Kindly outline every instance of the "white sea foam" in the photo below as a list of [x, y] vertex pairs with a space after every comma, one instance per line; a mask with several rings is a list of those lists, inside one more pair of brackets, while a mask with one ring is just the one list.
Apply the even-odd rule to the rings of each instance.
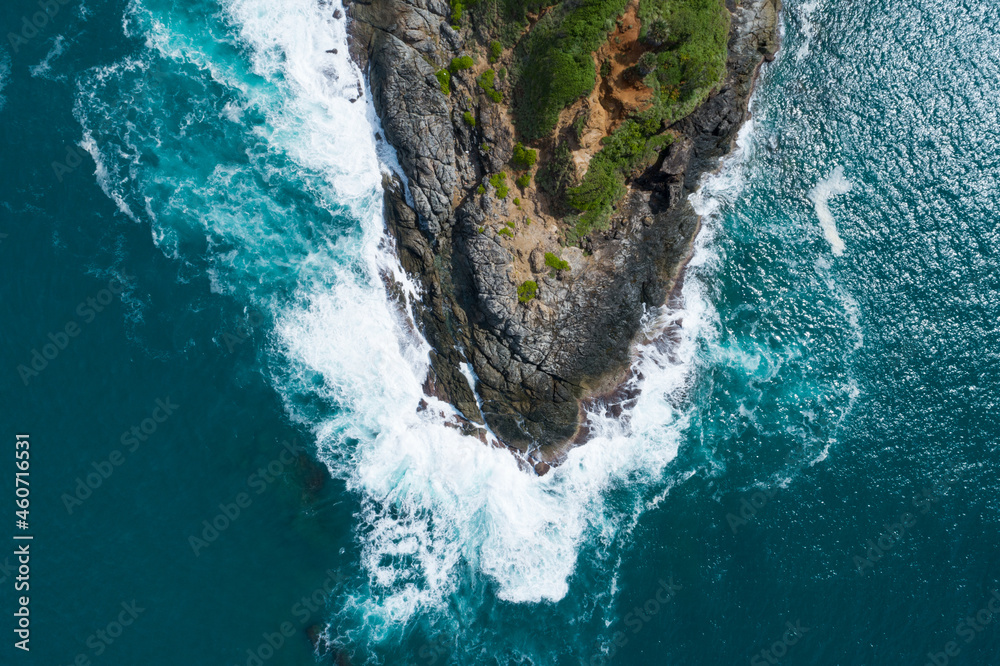
[[800, 61], [809, 55], [812, 42], [817, 34], [817, 27], [815, 15], [820, 5], [820, 0], [810, 0], [801, 4], [795, 12], [795, 14], [802, 26], [801, 31], [803, 36], [803, 40], [796, 52], [795, 59]]
[[[651, 312], [645, 324], [649, 342], [637, 350], [635, 366], [643, 378], [635, 383], [640, 393], [623, 418], [613, 418], [597, 408], [587, 416], [593, 440], [569, 453], [565, 462], [541, 478], [523, 472], [509, 451], [489, 447], [449, 426], [450, 407], [424, 395], [420, 386], [428, 368], [428, 345], [386, 299], [376, 274], [397, 262], [378, 240], [384, 224], [377, 213], [363, 219], [368, 240], [359, 257], [360, 273], [344, 271], [332, 290], [307, 286], [300, 291], [300, 306], [284, 310], [277, 319], [277, 347], [285, 362], [276, 382], [282, 388], [291, 412], [313, 428], [323, 457], [331, 469], [363, 497], [361, 538], [370, 594], [352, 599], [369, 626], [404, 622], [423, 612], [443, 609], [466, 576], [492, 581], [501, 600], [524, 603], [558, 601], [566, 595], [580, 555], [585, 548], [604, 549], [631, 530], [641, 515], [664, 499], [671, 483], [668, 466], [676, 456], [688, 421], [689, 405], [684, 401], [696, 368], [698, 343], [718, 328], [704, 277], [716, 269], [714, 238], [718, 198], [732, 197], [742, 184], [741, 156], [747, 151], [753, 126], [750, 122], [740, 134], [738, 152], [694, 201], [706, 221], [690, 262], [678, 309], [664, 308]], [[318, 395], [337, 408], [337, 416], [321, 418], [300, 406], [308, 395]], [[610, 490], [633, 490], [634, 505], [628, 510], [606, 503]], [[655, 339], [669, 330], [671, 345], [657, 345]], [[431, 403], [427, 409], [417, 410], [421, 399]]]
[[[313, 431], [322, 459], [361, 499], [359, 534], [368, 589], [351, 597], [359, 613], [373, 620], [368, 626], [404, 623], [420, 613], [447, 608], [450, 595], [470, 579], [492, 585], [501, 599], [522, 604], [563, 599], [584, 548], [607, 552], [635, 526], [642, 514], [663, 500], [670, 486], [691, 472], [670, 470], [691, 414], [686, 397], [697, 369], [699, 344], [719, 327], [706, 281], [718, 264], [714, 241], [717, 207], [743, 185], [738, 155], [694, 199], [704, 219], [677, 308], [651, 310], [645, 322], [649, 342], [636, 350], [638, 397], [622, 418], [612, 418], [596, 408], [587, 416], [593, 439], [542, 478], [523, 472], [509, 451], [484, 445], [453, 427], [453, 408], [422, 393], [430, 348], [385, 292], [381, 276], [391, 274], [411, 298], [418, 288], [407, 279], [383, 234], [380, 159], [392, 163], [392, 151], [374, 141], [370, 94], [357, 101], [359, 72], [348, 59], [343, 22], [332, 19], [332, 5], [318, 6], [311, 0], [232, 0], [224, 8], [241, 44], [249, 48], [252, 72], [240, 67], [231, 45], [206, 43], [197, 17], [171, 16], [168, 22], [153, 9], [134, 0], [125, 28], [143, 36], [154, 56], [204, 73], [238, 97], [217, 113], [221, 122], [238, 123], [252, 111], [267, 119], [255, 135], [273, 152], [286, 156], [305, 174], [319, 174], [325, 184], [312, 193], [332, 209], [346, 206], [362, 228], [339, 235], [320, 228], [296, 229], [292, 215], [245, 184], [237, 166], [218, 163], [206, 178], [164, 181], [172, 193], [168, 202], [123, 192], [139, 167], [140, 143], [102, 146], [92, 125], [100, 115], [81, 110], [85, 146], [98, 164], [98, 181], [123, 212], [132, 216], [142, 201], [161, 246], [172, 247], [166, 219], [203, 229], [214, 258], [211, 270], [215, 290], [253, 294], [275, 272], [290, 276], [292, 297], [264, 299], [274, 318], [272, 375], [291, 415]], [[94, 76], [122, 76], [129, 68], [153, 66], [126, 63]], [[740, 133], [739, 156], [747, 150], [750, 123]], [[626, 491], [632, 500], [609, 502], [611, 491]], [[81, 106], [98, 103], [87, 90], [80, 89]], [[656, 343], [669, 333], [670, 345]], [[114, 159], [132, 166], [113, 167]]]
[[83, 138], [78, 145], [90, 154], [95, 163], [95, 177], [102, 190], [109, 198], [113, 200], [120, 211], [134, 221], [138, 221], [126, 202], [119, 189], [111, 182], [106, 162], [90, 132], [85, 130]]
[[51, 65], [53, 61], [65, 52], [66, 40], [63, 35], [57, 35], [53, 41], [53, 45], [40, 63], [29, 68], [32, 77], [46, 77], [51, 70]]
[[[715, 271], [714, 217], [719, 197], [730, 197], [742, 184], [742, 170], [726, 166], [695, 201], [706, 220], [690, 262], [679, 309], [664, 308], [650, 313], [645, 326], [650, 343], [637, 349], [638, 398], [622, 419], [606, 416], [600, 408], [587, 415], [593, 440], [569, 453], [566, 461], [542, 478], [522, 472], [508, 451], [487, 447], [444, 423], [451, 409], [433, 400], [429, 410], [416, 410], [423, 395], [420, 384], [427, 369], [426, 342], [409, 334], [410, 328], [378, 294], [355, 282], [340, 282], [333, 293], [303, 293], [304, 307], [286, 311], [277, 326], [281, 350], [292, 372], [283, 384], [291, 405], [298, 404], [296, 394], [318, 393], [340, 409], [338, 416], [315, 423], [311, 414], [302, 414], [303, 421], [312, 424], [326, 462], [364, 497], [363, 559], [373, 594], [356, 602], [372, 627], [384, 621], [404, 622], [419, 613], [441, 609], [466, 575], [489, 578], [504, 601], [531, 603], [563, 599], [583, 548], [602, 549], [627, 535], [643, 513], [663, 500], [669, 486], [668, 465], [676, 456], [689, 417], [685, 394], [693, 378], [699, 341], [713, 335], [718, 323], [701, 274]], [[628, 510], [606, 504], [610, 490], [631, 489], [636, 503]], [[751, 125], [740, 134], [739, 155], [746, 151]], [[654, 341], [669, 330], [672, 343], [663, 347]], [[381, 219], [369, 220], [381, 229]]]
[[[211, 73], [212, 79], [230, 88], [241, 91], [246, 105], [264, 113], [269, 123], [258, 130], [262, 139], [289, 152], [299, 167], [327, 175], [340, 203], [365, 208], [378, 185], [381, 172], [377, 158], [373, 133], [366, 115], [367, 98], [359, 71], [349, 58], [346, 46], [346, 22], [333, 18], [331, 5], [298, 0], [287, 2], [263, 2], [259, 0], [233, 0], [222, 4], [237, 33], [236, 37], [250, 52], [251, 73], [240, 68], [227, 47], [205, 43], [195, 25], [188, 25], [174, 15], [168, 23], [139, 1], [134, 0], [130, 8], [133, 19], [127, 23], [129, 30], [142, 30], [148, 44], [167, 60], [190, 63]], [[231, 119], [236, 109], [229, 107], [227, 111]], [[339, 54], [326, 53], [336, 46]]]
[[809, 199], [813, 202], [815, 210], [825, 237], [830, 244], [834, 255], [842, 255], [845, 250], [845, 245], [838, 231], [834, 217], [829, 207], [829, 201], [831, 197], [848, 193], [853, 187], [852, 183], [844, 177], [844, 170], [842, 166], [837, 166], [827, 179], [819, 182], [809, 194]]

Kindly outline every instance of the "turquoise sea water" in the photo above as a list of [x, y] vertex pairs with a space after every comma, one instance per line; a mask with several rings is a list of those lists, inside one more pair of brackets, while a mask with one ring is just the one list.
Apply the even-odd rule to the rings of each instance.
[[428, 411], [417, 413], [428, 350], [384, 295], [383, 276], [405, 280], [383, 241], [380, 176], [393, 165], [355, 68], [346, 58], [344, 22], [310, 0], [136, 0], [127, 3], [69, 0], [31, 32], [36, 3], [14, 0], [3, 5], [0, 53], [0, 224], [3, 438], [10, 451], [0, 483], [12, 533], [14, 434], [31, 435], [31, 654], [13, 649], [13, 547], [1, 554], [3, 663], [70, 664], [80, 655], [96, 664], [985, 664], [1000, 663], [1000, 626], [988, 607], [1000, 587], [996, 392], [1000, 389], [997, 200], [1000, 193], [1000, 23], [988, 3], [818, 0], [786, 2], [783, 50], [762, 74], [739, 148], [693, 198], [705, 223], [680, 299], [648, 318], [649, 342], [641, 346], [642, 398], [622, 421], [591, 417], [597, 438], [544, 478], [527, 477], [508, 455], [463, 438]]

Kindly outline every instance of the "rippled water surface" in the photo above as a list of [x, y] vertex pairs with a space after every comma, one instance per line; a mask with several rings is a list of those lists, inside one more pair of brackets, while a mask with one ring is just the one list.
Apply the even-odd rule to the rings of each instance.
[[[509, 455], [463, 437], [428, 410], [417, 412], [429, 349], [385, 297], [386, 272], [415, 292], [386, 246], [381, 215], [381, 176], [395, 168], [357, 70], [347, 58], [345, 22], [311, 0], [70, 0], [35, 33], [0, 45], [0, 259], [3, 263], [3, 437], [27, 431], [33, 439], [33, 658], [40, 664], [71, 664], [77, 655], [113, 664], [765, 664], [1000, 663], [1000, 626], [961, 623], [987, 606], [1000, 583], [997, 505], [1000, 310], [997, 218], [1000, 189], [1000, 25], [989, 2], [818, 0], [786, 2], [783, 49], [763, 73], [737, 149], [693, 198], [705, 221], [677, 308], [649, 313], [648, 330], [679, 330], [674, 349], [641, 348], [643, 392], [626, 420], [591, 417], [597, 438], [544, 478], [523, 475]], [[3, 5], [2, 24], [16, 34], [38, 6], [18, 0]], [[71, 323], [81, 331], [31, 372], [34, 355]], [[132, 600], [142, 611], [111, 643], [101, 638]], [[178, 406], [146, 431], [159, 399]]]

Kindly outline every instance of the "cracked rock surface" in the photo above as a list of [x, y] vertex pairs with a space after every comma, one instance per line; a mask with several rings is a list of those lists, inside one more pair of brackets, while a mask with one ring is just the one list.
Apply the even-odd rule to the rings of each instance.
[[[484, 176], [500, 170], [509, 158], [514, 140], [498, 116], [506, 108], [495, 104], [480, 105], [474, 132], [461, 121], [464, 111], [477, 112], [467, 102], [478, 95], [473, 77], [462, 71], [452, 77], [452, 96], [444, 96], [434, 73], [463, 52], [463, 36], [448, 25], [449, 4], [438, 0], [366, 0], [349, 4], [351, 53], [367, 72], [377, 113], [409, 181], [413, 204], [409, 206], [398, 182], [386, 182], [386, 218], [404, 268], [423, 285], [423, 300], [415, 305], [414, 316], [432, 347], [432, 373], [424, 389], [451, 402], [467, 418], [469, 432], [486, 423], [506, 444], [543, 460], [558, 460], [568, 442], [580, 438], [581, 400], [611, 391], [625, 377], [644, 309], [662, 305], [673, 290], [698, 228], [698, 219], [687, 199], [705, 173], [717, 168], [719, 158], [731, 150], [737, 131], [748, 116], [747, 105], [759, 65], [776, 53], [779, 0], [726, 0], [732, 17], [726, 77], [717, 90], [690, 115], [670, 128], [684, 137], [667, 148], [655, 166], [631, 183], [628, 197], [619, 204], [610, 228], [589, 237], [587, 269], [547, 273], [542, 255], [531, 252], [530, 265], [539, 288], [537, 299], [519, 305], [511, 255], [496, 234], [481, 232], [487, 221], [506, 214], [506, 203], [475, 193]], [[472, 388], [461, 368], [470, 363], [478, 384]], [[476, 148], [485, 137], [492, 149], [481, 154]]]

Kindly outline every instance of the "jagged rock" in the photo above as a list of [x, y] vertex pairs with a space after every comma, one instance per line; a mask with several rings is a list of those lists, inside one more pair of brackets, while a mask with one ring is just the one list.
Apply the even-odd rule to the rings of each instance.
[[433, 235], [439, 232], [441, 221], [451, 214], [453, 197], [457, 184], [454, 144], [452, 137], [450, 112], [434, 75], [434, 69], [413, 49], [393, 35], [381, 30], [375, 30], [371, 43], [369, 74], [374, 103], [381, 119], [387, 140], [395, 147], [401, 164], [408, 176], [417, 214]]
[[[698, 229], [698, 219], [686, 196], [731, 148], [738, 128], [747, 116], [747, 103], [759, 64], [776, 51], [778, 0], [728, 2], [732, 15], [726, 77], [718, 90], [688, 116], [670, 128], [678, 138], [664, 154], [661, 164], [634, 180], [628, 197], [617, 206], [611, 228], [587, 238], [588, 270], [561, 271], [557, 279], [545, 274], [544, 250], [535, 247], [527, 260], [539, 286], [537, 297], [526, 305], [518, 303], [511, 253], [493, 230], [508, 214], [508, 202], [498, 200], [489, 185], [485, 195], [475, 194], [476, 185], [508, 164], [515, 141], [502, 117], [506, 109], [480, 95], [471, 72], [455, 73], [450, 98], [443, 95], [433, 73], [462, 51], [461, 34], [448, 27], [450, 8], [445, 0], [370, 0], [349, 5], [351, 54], [368, 70], [376, 111], [407, 175], [415, 210], [407, 206], [398, 184], [386, 184], [386, 217], [404, 269], [421, 281], [424, 298], [413, 306], [414, 316], [433, 348], [428, 391], [450, 401], [472, 424], [486, 423], [508, 445], [554, 461], [566, 443], [580, 440], [581, 400], [610, 393], [628, 374], [631, 349], [647, 307], [662, 306], [674, 287]], [[482, 411], [461, 369], [466, 362], [474, 369]], [[471, 111], [477, 120], [475, 131], [461, 121], [463, 112]], [[462, 427], [474, 435], [482, 430], [470, 424]]]
[[693, 142], [688, 139], [676, 141], [667, 149], [660, 171], [670, 176], [675, 176], [682, 175], [686, 170], [692, 154], [694, 146]]
[[544, 251], [539, 248], [534, 248], [529, 255], [529, 263], [531, 270], [535, 273], [540, 273], [544, 271], [546, 266], [545, 267]]

